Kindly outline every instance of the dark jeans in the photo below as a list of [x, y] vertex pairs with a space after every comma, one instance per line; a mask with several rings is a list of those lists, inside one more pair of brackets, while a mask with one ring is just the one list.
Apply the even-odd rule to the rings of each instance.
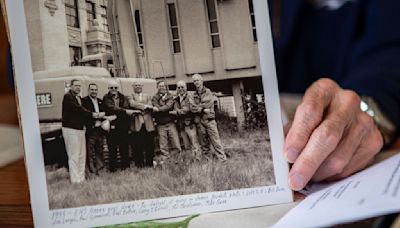
[[88, 172], [98, 174], [98, 171], [104, 168], [104, 132], [99, 128], [94, 128], [96, 129], [91, 129], [86, 132], [86, 138], [87, 162]]
[[130, 167], [130, 160], [129, 152], [128, 147], [129, 149], [128, 138], [128, 133], [129, 132], [115, 129], [110, 131], [107, 137], [107, 141], [109, 152], [109, 166], [111, 172], [113, 172], [117, 170], [118, 169], [125, 169]]
[[154, 153], [154, 132], [148, 132], [145, 127], [143, 124], [139, 132], [132, 132], [130, 141], [133, 154], [133, 159], [137, 167], [152, 167], [153, 165]]

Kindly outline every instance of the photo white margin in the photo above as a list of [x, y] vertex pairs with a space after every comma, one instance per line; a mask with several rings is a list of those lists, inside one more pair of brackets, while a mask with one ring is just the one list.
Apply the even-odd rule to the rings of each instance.
[[[49, 210], [48, 198], [40, 132], [35, 96], [32, 67], [30, 53], [23, 2], [22, 0], [6, 0], [6, 6], [11, 42], [16, 87], [19, 107], [20, 123], [23, 134], [25, 153], [25, 162], [27, 169], [33, 218], [35, 227], [52, 227], [52, 215], [56, 212], [74, 213], [78, 210], [85, 211], [92, 209], [117, 207], [129, 204], [139, 204], [151, 200], [145, 200], [90, 206], [67, 209]], [[258, 194], [248, 197], [241, 197], [231, 200], [227, 205], [219, 206], [210, 206], [197, 209], [193, 208], [165, 211], [159, 214], [139, 215], [134, 218], [130, 215], [124, 215], [105, 217], [100, 219], [88, 220], [71, 224], [54, 225], [54, 227], [102, 226], [107, 225], [160, 218], [174, 217], [199, 213], [213, 212], [291, 202], [293, 201], [293, 195], [287, 183], [288, 166], [282, 154], [284, 140], [274, 57], [267, 0], [253, 0], [255, 14], [262, 75], [271, 143], [276, 185], [266, 187], [271, 188], [278, 187], [281, 191], [262, 197]], [[191, 195], [162, 198], [167, 200], [182, 199], [197, 196], [206, 196], [213, 193], [200, 193]], [[262, 189], [263, 187], [224, 191], [228, 193]]]

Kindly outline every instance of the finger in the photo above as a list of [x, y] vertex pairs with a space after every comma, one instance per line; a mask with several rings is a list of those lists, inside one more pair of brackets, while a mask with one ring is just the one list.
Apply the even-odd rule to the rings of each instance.
[[284, 134], [286, 137], [289, 131], [292, 126], [292, 123], [294, 122], [291, 121], [287, 123], [284, 127]]
[[358, 148], [360, 144], [362, 139], [366, 136], [368, 129], [358, 120], [356, 120], [345, 133], [342, 139], [337, 147], [325, 160], [318, 169], [312, 178], [312, 180], [317, 182], [338, 174], [342, 173], [344, 169], [348, 164]]
[[328, 179], [329, 181], [334, 180], [341, 179], [350, 175], [366, 167], [373, 162], [376, 155], [382, 149], [383, 145], [383, 139], [381, 134], [377, 128], [374, 124], [371, 117], [372, 130], [368, 134], [362, 141], [358, 149], [350, 161], [344, 169], [342, 173], [336, 175]]
[[311, 85], [304, 95], [302, 103], [299, 106], [296, 111], [292, 126], [287, 135], [284, 147], [284, 152], [286, 157], [289, 162], [293, 163], [296, 159], [307, 143], [310, 136], [315, 128], [320, 124], [325, 110], [331, 102], [335, 94], [339, 87], [331, 80], [327, 79], [321, 79]]
[[307, 144], [302, 152], [296, 160], [289, 174], [289, 184], [293, 190], [298, 190], [302, 189], [315, 173], [323, 162], [337, 147], [342, 138], [345, 129], [354, 119], [355, 115], [355, 111], [359, 109], [359, 98], [354, 92], [346, 91], [338, 93], [338, 96], [329, 108], [326, 118], [313, 132]]

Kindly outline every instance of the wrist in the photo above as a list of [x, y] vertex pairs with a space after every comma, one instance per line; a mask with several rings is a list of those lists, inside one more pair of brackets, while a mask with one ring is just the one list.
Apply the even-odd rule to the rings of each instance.
[[375, 101], [374, 99], [368, 96], [362, 96], [361, 98], [361, 102], [360, 106], [362, 111], [366, 113], [373, 118], [374, 121], [379, 130], [380, 131], [384, 141], [384, 146], [387, 146], [391, 144], [395, 138], [396, 132], [396, 127], [392, 120], [381, 110], [379, 106]]

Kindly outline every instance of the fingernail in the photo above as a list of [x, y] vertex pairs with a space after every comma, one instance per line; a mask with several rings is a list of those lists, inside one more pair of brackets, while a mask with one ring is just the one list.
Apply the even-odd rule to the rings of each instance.
[[286, 158], [288, 162], [292, 163], [296, 160], [299, 153], [297, 152], [299, 151], [297, 151], [292, 148], [288, 148], [286, 152]]
[[305, 185], [305, 180], [303, 176], [297, 173], [293, 173], [289, 178], [289, 184], [290, 188], [297, 191], [297, 190], [301, 190]]

